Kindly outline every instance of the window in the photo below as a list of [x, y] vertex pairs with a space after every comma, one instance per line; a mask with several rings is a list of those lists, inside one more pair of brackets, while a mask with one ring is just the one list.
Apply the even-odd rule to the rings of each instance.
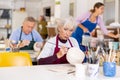
[[105, 25], [108, 25], [113, 22], [119, 22], [120, 24], [120, 13], [119, 15], [120, 11], [120, 0], [104, 0], [105, 7], [105, 11], [104, 16]]
[[105, 7], [104, 14], [104, 19], [105, 25], [109, 25], [111, 23], [115, 21], [115, 0], [104, 0]]
[[49, 8], [45, 8], [45, 16], [50, 17], [51, 15], [51, 9]]

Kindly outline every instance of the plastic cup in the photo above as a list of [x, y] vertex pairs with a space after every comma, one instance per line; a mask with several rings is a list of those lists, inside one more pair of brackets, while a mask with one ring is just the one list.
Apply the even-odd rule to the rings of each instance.
[[116, 74], [116, 63], [114, 62], [103, 62], [103, 70], [104, 76], [110, 77], [114, 77]]

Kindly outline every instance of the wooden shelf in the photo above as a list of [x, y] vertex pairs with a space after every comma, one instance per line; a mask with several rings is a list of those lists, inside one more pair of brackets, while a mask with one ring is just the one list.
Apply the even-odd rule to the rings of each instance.
[[10, 29], [12, 28], [0, 27], [0, 29]]
[[[8, 39], [9, 37], [9, 36], [11, 33], [10, 32], [12, 24], [12, 9], [10, 9], [0, 8], [0, 12], [2, 13], [0, 16], [0, 20], [6, 20], [4, 21], [3, 22], [4, 24], [1, 25], [0, 29], [6, 29], [7, 31], [6, 30], [7, 36]], [[4, 23], [4, 22], [5, 22], [6, 23]], [[9, 25], [9, 26], [8, 27], [8, 25]], [[2, 22], [1, 22], [1, 23], [2, 23]]]

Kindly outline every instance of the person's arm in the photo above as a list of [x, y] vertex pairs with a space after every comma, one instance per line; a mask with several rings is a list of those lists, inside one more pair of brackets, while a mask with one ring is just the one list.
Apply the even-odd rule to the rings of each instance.
[[18, 38], [20, 34], [19, 33], [18, 31], [13, 31], [11, 35], [10, 36], [9, 40], [13, 40], [17, 42], [16, 43], [18, 42]]
[[54, 56], [50, 56], [45, 58], [40, 58], [38, 61], [38, 63], [39, 65], [44, 64], [51, 64], [58, 59], [56, 55], [52, 55]]
[[43, 40], [40, 34], [35, 30], [33, 30], [33, 34], [34, 32], [33, 36], [36, 42], [43, 42]]
[[104, 24], [103, 20], [99, 17], [98, 18], [98, 24], [103, 32], [104, 32], [104, 34], [110, 37], [114, 38], [118, 38], [119, 36], [109, 32], [108, 31]]
[[51, 39], [47, 41], [42, 50], [40, 54], [37, 58], [38, 62], [38, 64], [51, 64], [58, 59], [65, 55], [68, 49], [66, 47], [62, 46], [60, 50], [54, 55], [54, 51], [56, 44], [55, 46], [56, 42], [55, 44], [56, 40], [55, 41], [56, 38], [53, 39], [52, 37]]
[[84, 22], [90, 15], [90, 12], [85, 13], [84, 15], [80, 16], [76, 19], [77, 25], [85, 32], [89, 31], [88, 30], [88, 29], [80, 23]]
[[116, 35], [112, 33], [108, 33], [107, 36], [115, 38], [118, 38], [119, 36], [119, 34]]
[[30, 41], [28, 40], [23, 40], [18, 42], [18, 47], [21, 48], [29, 45], [30, 43]]
[[66, 47], [62, 46], [60, 50], [59, 49], [59, 53], [58, 51], [55, 55], [53, 54], [52, 56], [44, 57], [46, 58], [41, 58], [38, 60], [38, 64], [51, 64], [58, 59], [59, 59], [65, 55], [67, 53], [68, 49]]
[[45, 43], [45, 44], [41, 52], [40, 51], [40, 55], [37, 57], [38, 63], [39, 64], [45, 64], [52, 63], [54, 59], [55, 56], [53, 56], [55, 45], [53, 45], [49, 43], [48, 42], [50, 42], [54, 43], [54, 40], [50, 39], [51, 40], [47, 40], [49, 41]]
[[51, 64], [58, 59], [57, 56], [58, 55], [54, 55], [54, 51], [56, 44], [55, 46], [56, 42], [56, 37], [49, 39], [45, 44], [41, 52], [39, 53], [41, 54], [37, 57], [38, 63], [39, 65], [44, 64]]

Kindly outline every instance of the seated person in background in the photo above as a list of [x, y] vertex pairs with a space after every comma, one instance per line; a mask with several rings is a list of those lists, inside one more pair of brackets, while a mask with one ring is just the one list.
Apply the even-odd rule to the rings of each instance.
[[71, 37], [70, 37], [74, 29], [73, 20], [71, 19], [67, 19], [69, 20], [59, 20], [57, 21], [57, 25], [58, 35], [57, 35], [54, 37], [49, 39], [45, 44], [40, 54], [37, 59], [38, 60], [38, 64], [55, 64], [68, 63], [66, 59], [66, 54], [68, 50], [68, 48], [72, 47], [76, 47], [79, 48], [79, 46], [76, 40], [77, 39], [75, 39]]
[[40, 22], [39, 20], [37, 29], [40, 34], [44, 40], [45, 39], [46, 39], [48, 35], [47, 31], [47, 27], [45, 26], [47, 26], [47, 22], [44, 16], [40, 16]]
[[36, 20], [32, 17], [26, 17], [24, 21], [22, 26], [16, 30], [12, 32], [11, 36], [10, 36], [9, 40], [12, 41], [13, 44], [16, 45], [19, 43], [19, 46], [20, 50], [33, 50], [33, 46], [35, 42], [41, 42], [44, 40], [42, 38], [36, 30], [34, 30], [34, 28], [36, 24]]

